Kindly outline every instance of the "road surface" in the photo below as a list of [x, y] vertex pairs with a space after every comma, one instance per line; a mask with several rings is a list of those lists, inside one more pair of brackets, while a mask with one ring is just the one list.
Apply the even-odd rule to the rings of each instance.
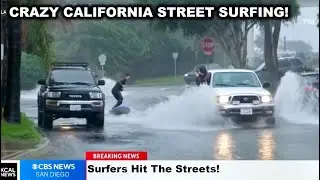
[[[211, 99], [200, 95], [204, 93], [189, 89], [184, 86], [173, 86], [171, 87], [150, 87], [146, 88], [140, 87], [126, 89], [124, 104], [134, 109], [128, 116], [116, 116], [106, 115], [106, 126], [104, 131], [88, 130], [83, 126], [84, 120], [73, 119], [57, 120], [53, 131], [45, 133], [50, 139], [54, 148], [47, 156], [38, 159], [84, 159], [84, 151], [97, 150], [137, 150], [148, 151], [148, 159], [161, 160], [205, 160], [220, 159], [254, 160], [258, 159], [299, 160], [319, 160], [319, 135], [318, 116], [313, 119], [305, 120], [309, 117], [294, 115], [295, 119], [286, 119], [279, 118], [275, 128], [265, 128], [261, 126], [247, 128], [235, 127], [213, 117], [208, 117], [212, 108], [209, 104]], [[22, 92], [21, 109], [26, 112], [28, 116], [36, 120], [37, 112], [35, 91]], [[107, 102], [107, 109], [113, 105], [116, 101], [108, 95]], [[104, 91], [109, 95], [110, 88], [105, 87]]]

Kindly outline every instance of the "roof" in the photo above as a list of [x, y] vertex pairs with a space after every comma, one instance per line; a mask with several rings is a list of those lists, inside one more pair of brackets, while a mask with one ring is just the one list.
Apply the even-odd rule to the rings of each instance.
[[212, 70], [210, 70], [208, 71], [212, 73], [223, 72], [254, 72], [254, 71], [246, 69], [216, 69]]
[[87, 68], [79, 66], [56, 66], [58, 67], [53, 67], [52, 70], [60, 70], [67, 69], [71, 69], [76, 70], [74, 69], [81, 70], [89, 70]]
[[319, 75], [319, 72], [304, 72], [299, 75], [305, 76], [312, 75]]
[[283, 60], [287, 60], [298, 59], [300, 60], [300, 58], [295, 56], [290, 56], [286, 57], [282, 57], [278, 58], [279, 61]]

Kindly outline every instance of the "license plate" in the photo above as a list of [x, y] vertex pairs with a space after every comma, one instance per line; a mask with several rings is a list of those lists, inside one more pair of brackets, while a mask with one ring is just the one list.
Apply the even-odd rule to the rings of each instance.
[[241, 108], [240, 110], [240, 114], [243, 115], [252, 115], [253, 113], [252, 114], [252, 109], [250, 108]]
[[70, 105], [70, 111], [81, 111], [81, 105]]

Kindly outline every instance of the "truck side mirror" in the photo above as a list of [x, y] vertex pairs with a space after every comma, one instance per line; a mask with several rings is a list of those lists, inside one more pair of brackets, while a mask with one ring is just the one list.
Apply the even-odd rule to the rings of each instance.
[[105, 81], [103, 80], [98, 80], [98, 85], [105, 85]]
[[262, 70], [264, 71], [268, 69], [267, 65], [266, 67], [265, 65]]
[[266, 82], [263, 84], [263, 88], [269, 88], [270, 87], [270, 83]]

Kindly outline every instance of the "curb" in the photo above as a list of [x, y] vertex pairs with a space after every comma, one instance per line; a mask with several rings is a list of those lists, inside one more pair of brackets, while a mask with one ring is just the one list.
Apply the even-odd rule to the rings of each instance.
[[6, 156], [0, 158], [3, 160], [9, 160], [26, 159], [31, 159], [42, 156], [48, 153], [50, 150], [51, 149], [49, 145], [50, 144], [50, 140], [48, 138], [44, 137], [43, 137], [40, 143], [35, 146], [35, 148], [26, 150], [21, 150]]
[[1, 159], [5, 160], [9, 160], [26, 159], [31, 159], [43, 156], [47, 154], [51, 150], [50, 141], [45, 135], [43, 131], [39, 128], [36, 126], [35, 125], [35, 130], [39, 132], [43, 137], [41, 140], [34, 148], [25, 150], [20, 150], [7, 156], [1, 157]]

